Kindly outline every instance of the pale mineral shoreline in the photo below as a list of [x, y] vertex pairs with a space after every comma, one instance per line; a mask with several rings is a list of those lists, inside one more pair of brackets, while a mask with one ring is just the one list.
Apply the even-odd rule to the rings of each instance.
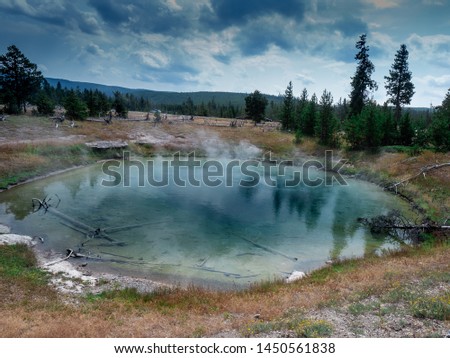
[[40, 250], [38, 246], [40, 242], [39, 238], [11, 233], [10, 228], [0, 223], [0, 245], [5, 245], [24, 244], [32, 248], [38, 262], [38, 266], [52, 275], [49, 282], [58, 292], [71, 295], [82, 295], [88, 293], [98, 293], [110, 289], [133, 288], [140, 292], [146, 293], [154, 291], [158, 289], [171, 286], [167, 284], [153, 281], [149, 279], [118, 275], [102, 272], [91, 271], [87, 268], [69, 261], [66, 257], [57, 252]]
[[[172, 288], [177, 286], [166, 283], [154, 281], [147, 278], [135, 277], [128, 275], [116, 274], [95, 270], [91, 270], [85, 265], [76, 264], [73, 259], [69, 261], [70, 258], [52, 250], [40, 250], [39, 245], [41, 242], [39, 237], [34, 237], [11, 233], [8, 226], [0, 224], [0, 245], [5, 245], [24, 244], [32, 248], [40, 268], [52, 274], [49, 282], [58, 292], [71, 295], [83, 295], [89, 293], [98, 293], [110, 289], [116, 289], [133, 288], [142, 293], [149, 293], [162, 288]], [[285, 283], [291, 283], [308, 276], [303, 272], [293, 271], [289, 277], [285, 278]]]

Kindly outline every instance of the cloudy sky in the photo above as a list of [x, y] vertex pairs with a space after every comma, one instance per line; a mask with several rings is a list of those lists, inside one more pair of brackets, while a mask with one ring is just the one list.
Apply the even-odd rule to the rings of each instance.
[[385, 101], [384, 79], [401, 44], [406, 44], [410, 53], [409, 64], [416, 90], [412, 106], [440, 105], [450, 85], [450, 0], [159, 0], [136, 1], [114, 0], [0, 0], [0, 21], [1, 25], [0, 52], [5, 54], [7, 46], [14, 44], [33, 62], [37, 64], [45, 76], [137, 88], [176, 91], [222, 91], [251, 92], [256, 89], [269, 94], [283, 94], [289, 81], [293, 82], [295, 95], [299, 96], [303, 88], [320, 96], [324, 89], [331, 91], [335, 100], [348, 97], [350, 90], [350, 78], [355, 72], [355, 44], [360, 34], [367, 33], [367, 42], [370, 48], [370, 57], [376, 68], [373, 78], [378, 82], [379, 90], [373, 96], [380, 104]]

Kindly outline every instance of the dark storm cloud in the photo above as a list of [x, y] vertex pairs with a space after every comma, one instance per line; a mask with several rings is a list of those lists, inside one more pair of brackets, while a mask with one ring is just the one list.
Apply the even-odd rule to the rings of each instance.
[[56, 5], [46, 4], [42, 5], [39, 1], [30, 1], [20, 5], [15, 5], [9, 2], [0, 2], [0, 8], [1, 12], [8, 14], [10, 16], [22, 18], [31, 18], [35, 20], [56, 25], [62, 26], [66, 24], [65, 10]]
[[248, 25], [242, 28], [239, 34], [236, 38], [235, 42], [244, 56], [260, 55], [267, 51], [271, 45], [274, 45], [285, 50], [291, 50], [294, 46], [293, 39], [294, 37], [288, 26], [283, 19], [271, 18], [263, 18], [259, 20], [250, 22]]
[[30, 0], [16, 4], [9, 2], [4, 2], [0, 1], [0, 10], [4, 13], [8, 14], [10, 17], [15, 18], [20, 21], [25, 21], [28, 23], [38, 23], [50, 26], [55, 26], [64, 31], [78, 29], [87, 34], [99, 34], [100, 28], [93, 13], [83, 12], [78, 9], [70, 2], [64, 0], [49, 2]]
[[202, 21], [213, 28], [220, 30], [235, 25], [240, 26], [246, 24], [251, 19], [262, 16], [268, 16], [276, 14], [289, 18], [296, 18], [301, 20], [305, 11], [304, 1], [298, 0], [284, 0], [282, 1], [276, 0], [211, 0], [211, 9], [206, 7], [203, 10]]
[[237, 34], [234, 39], [234, 44], [239, 50], [242, 55], [247, 56], [259, 55], [264, 53], [273, 45], [286, 50], [294, 48], [293, 39], [296, 33], [288, 33], [288, 29], [292, 30], [292, 24], [300, 24], [303, 20], [306, 9], [305, 0], [286, 0], [282, 1], [274, 0], [211, 0], [210, 7], [206, 7], [201, 8], [200, 21], [202, 28], [208, 28], [212, 31], [222, 31], [231, 27], [237, 29]]
[[111, 28], [119, 27], [134, 33], [155, 33], [173, 36], [182, 36], [187, 34], [195, 25], [192, 6], [183, 6], [177, 3], [177, 8], [171, 8], [169, 4], [161, 0], [147, 1], [135, 1], [131, 3], [125, 2], [121, 0], [89, 0], [89, 4], [96, 10], [104, 22], [108, 24]]
[[114, 25], [118, 25], [124, 22], [128, 21], [129, 15], [129, 9], [127, 9], [126, 5], [121, 3], [124, 1], [104, 0], [90, 0], [88, 4], [92, 6], [98, 13], [105, 22]]

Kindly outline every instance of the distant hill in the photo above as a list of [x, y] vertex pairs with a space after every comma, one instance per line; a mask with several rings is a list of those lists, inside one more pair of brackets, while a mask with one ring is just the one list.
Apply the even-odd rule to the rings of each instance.
[[[111, 86], [93, 83], [73, 81], [63, 79], [51, 78], [45, 78], [51, 86], [56, 87], [59, 81], [63, 88], [84, 90], [84, 89], [100, 91], [111, 97], [114, 92], [118, 91], [124, 94], [129, 93], [139, 98], [142, 97], [149, 100], [155, 104], [177, 105], [183, 103], [190, 97], [195, 104], [207, 103], [213, 100], [218, 105], [227, 105], [230, 103], [234, 105], [244, 106], [245, 102], [245, 98], [248, 94], [244, 93], [228, 92], [210, 92], [206, 91], [194, 92], [180, 92], [158, 91], [142, 89], [133, 89], [116, 86]], [[281, 96], [266, 95], [268, 100], [279, 103], [283, 100]]]

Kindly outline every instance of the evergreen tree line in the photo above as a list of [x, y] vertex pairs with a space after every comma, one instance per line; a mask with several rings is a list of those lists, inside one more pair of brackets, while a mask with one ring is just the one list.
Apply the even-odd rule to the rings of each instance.
[[389, 100], [383, 106], [377, 105], [369, 95], [379, 87], [371, 78], [375, 68], [369, 57], [369, 48], [366, 44], [366, 35], [362, 34], [356, 45], [358, 51], [355, 57], [357, 68], [351, 80], [352, 89], [349, 101], [340, 99], [335, 105], [331, 92], [324, 90], [319, 100], [314, 93], [310, 98], [306, 88], [296, 99], [291, 81], [288, 85], [282, 103], [267, 100], [258, 90], [245, 98], [245, 107], [231, 103], [218, 105], [213, 99], [207, 102], [195, 103], [189, 96], [183, 103], [176, 105], [156, 104], [142, 96], [138, 97], [129, 93], [123, 94], [117, 91], [111, 97], [98, 90], [63, 89], [59, 82], [55, 87], [49, 85], [35, 65], [28, 60], [15, 45], [9, 46], [6, 54], [0, 56], [0, 102], [5, 104], [5, 110], [11, 113], [19, 113], [26, 108], [27, 102], [36, 105], [39, 114], [52, 115], [56, 106], [64, 107], [66, 115], [72, 119], [83, 119], [89, 116], [105, 116], [113, 108], [119, 116], [127, 117], [128, 111], [141, 111], [148, 112], [156, 108], [168, 113], [202, 116], [211, 116], [235, 118], [244, 116], [258, 122], [267, 118], [279, 119], [284, 130], [294, 131], [298, 142], [304, 136], [313, 136], [318, 138], [321, 144], [329, 146], [346, 145], [354, 149], [370, 148], [386, 145], [412, 145], [423, 147], [431, 144], [439, 150], [450, 150], [450, 89], [441, 106], [421, 116], [409, 111], [403, 112], [403, 106], [409, 104], [414, 93], [414, 86], [411, 81], [412, 75], [408, 68], [408, 52], [405, 45], [400, 46], [386, 80], [385, 86]]
[[287, 88], [284, 100], [280, 110], [282, 128], [295, 133], [296, 141], [300, 142], [304, 136], [316, 137], [320, 144], [333, 147], [347, 146], [353, 149], [362, 149], [396, 145], [413, 146], [422, 148], [432, 146], [438, 150], [445, 151], [450, 150], [450, 89], [447, 93], [441, 106], [426, 111], [408, 110], [403, 112], [397, 121], [395, 117], [396, 109], [387, 104], [379, 105], [371, 100], [363, 106], [361, 113], [352, 115], [349, 103], [346, 99], [341, 99], [335, 104], [330, 92], [325, 89], [319, 99], [314, 93], [310, 96], [305, 88], [299, 97], [294, 97], [291, 82]]
[[[143, 96], [138, 97], [129, 93], [123, 93], [116, 91], [112, 97], [105, 94], [98, 90], [86, 89], [82, 91], [73, 89], [61, 88], [59, 81], [56, 88], [45, 83], [43, 87], [30, 102], [38, 106], [38, 112], [45, 115], [52, 114], [54, 106], [61, 106], [65, 108], [74, 119], [83, 119], [87, 117], [104, 116], [112, 109], [120, 116], [126, 118], [129, 111], [134, 111], [149, 112], [153, 110], [159, 110], [165, 113], [199, 116], [211, 116], [227, 118], [235, 118], [242, 115], [244, 106], [234, 105], [231, 102], [227, 105], [218, 105], [213, 99], [205, 103], [195, 104], [189, 96], [182, 104], [159, 104], [153, 103], [148, 99]], [[70, 110], [73, 107], [78, 108], [78, 116]]]
[[403, 106], [410, 103], [414, 92], [414, 86], [411, 81], [412, 75], [408, 68], [408, 52], [405, 45], [400, 46], [386, 80], [385, 86], [389, 100], [383, 106], [379, 105], [370, 97], [370, 93], [378, 89], [378, 85], [370, 78], [375, 69], [369, 58], [369, 48], [366, 44], [366, 35], [362, 34], [356, 45], [358, 52], [354, 58], [359, 62], [351, 82], [352, 90], [349, 101], [340, 99], [336, 105], [331, 94], [325, 89], [319, 100], [314, 93], [310, 98], [305, 88], [299, 97], [294, 96], [292, 82], [288, 84], [280, 113], [282, 129], [295, 132], [296, 140], [300, 142], [303, 136], [316, 137], [322, 145], [338, 147], [344, 145], [353, 149], [375, 148], [381, 146], [398, 145], [424, 147], [432, 145], [439, 150], [450, 150], [450, 89], [441, 106], [428, 112], [404, 111]]
[[153, 110], [160, 110], [167, 113], [202, 116], [211, 116], [235, 118], [244, 114], [244, 105], [237, 105], [230, 102], [226, 105], [216, 103], [214, 98], [206, 102], [195, 104], [189, 96], [182, 104], [157, 104], [143, 96], [136, 96], [131, 93], [122, 93], [116, 90], [111, 97], [98, 90], [86, 89], [85, 90], [62, 88], [60, 81], [55, 88], [48, 83], [37, 68], [16, 46], [12, 45], [8, 47], [7, 53], [0, 56], [0, 102], [6, 105], [5, 110], [9, 113], [16, 114], [26, 111], [26, 104], [36, 105], [38, 114], [45, 115], [52, 115], [56, 107], [64, 107], [66, 115], [71, 119], [82, 120], [89, 116], [94, 117], [107, 115], [112, 108], [120, 117], [127, 117], [129, 111], [138, 111], [149, 112]]
[[36, 105], [39, 114], [50, 115], [54, 113], [55, 107], [64, 107], [67, 116], [73, 119], [82, 120], [88, 117], [97, 117], [107, 115], [111, 110], [115, 110], [118, 116], [126, 118], [128, 115], [128, 111], [150, 111], [152, 107], [152, 103], [148, 100], [142, 97], [139, 98], [129, 93], [123, 94], [117, 91], [112, 96], [108, 96], [104, 93], [98, 90], [86, 89], [83, 90], [62, 88], [61, 84], [58, 82], [56, 87], [52, 87], [44, 80], [42, 87], [30, 101], [30, 103]]

